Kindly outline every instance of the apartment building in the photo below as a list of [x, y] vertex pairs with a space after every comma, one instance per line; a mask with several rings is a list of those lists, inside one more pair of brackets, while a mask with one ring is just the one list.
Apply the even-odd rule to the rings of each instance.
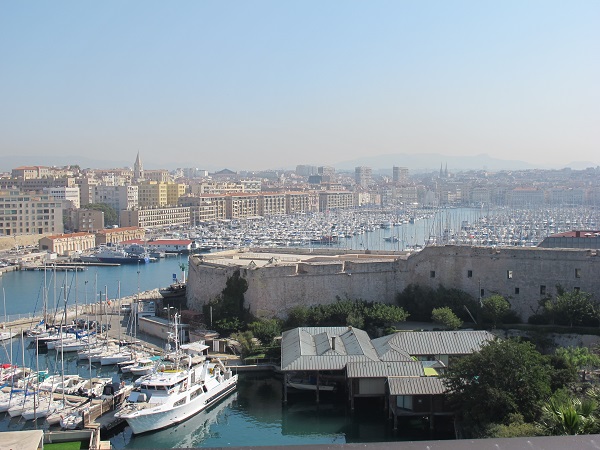
[[97, 185], [93, 187], [93, 199], [92, 203], [104, 203], [112, 207], [115, 211], [128, 210], [133, 209], [138, 207], [138, 194], [139, 196], [138, 186], [134, 185]]
[[323, 192], [319, 192], [319, 211], [324, 212], [335, 209], [350, 208], [354, 205], [353, 201], [354, 195], [352, 192], [344, 191], [325, 191]]
[[55, 198], [45, 193], [26, 193], [16, 190], [4, 190], [0, 192], [0, 235], [39, 234], [48, 234], [46, 233], [58, 234], [63, 232], [63, 211], [61, 201], [53, 199]]
[[190, 207], [186, 207], [174, 206], [176, 207], [152, 208], [143, 208], [132, 210], [120, 210], [120, 223], [122, 227], [138, 227], [145, 228], [175, 226], [191, 226], [191, 214]]

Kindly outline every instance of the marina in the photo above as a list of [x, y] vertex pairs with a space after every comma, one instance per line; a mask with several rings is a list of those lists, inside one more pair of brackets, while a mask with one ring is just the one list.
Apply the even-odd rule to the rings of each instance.
[[[574, 208], [555, 214], [551, 211], [486, 211], [482, 208], [463, 208], [424, 212], [400, 217], [389, 211], [339, 212], [317, 217], [264, 218], [236, 223], [207, 224], [188, 230], [169, 230], [174, 237], [193, 239], [200, 245], [218, 243], [216, 248], [233, 248], [242, 243], [268, 247], [302, 247], [415, 252], [428, 245], [438, 245], [533, 246], [550, 234], [573, 229], [597, 229], [597, 211]], [[282, 380], [270, 372], [236, 374], [237, 390], [223, 397], [214, 397], [214, 402], [198, 414], [191, 413], [181, 423], [163, 430], [137, 429], [124, 423], [126, 414], [106, 413], [106, 404], [98, 398], [88, 406], [104, 410], [94, 418], [103, 430], [102, 439], [109, 439], [114, 448], [175, 447], [320, 444], [416, 439], [430, 437], [416, 424], [408, 435], [402, 429], [395, 432], [384, 418], [359, 410], [348, 412], [345, 400], [337, 398], [334, 390], [317, 405], [307, 395], [299, 395], [284, 405], [282, 399]], [[44, 303], [59, 318], [66, 307], [83, 312], [101, 302], [113, 301], [116, 309], [110, 314], [113, 339], [125, 337], [129, 312], [120, 308], [120, 302], [152, 291], [158, 298], [180, 293], [181, 284], [176, 281], [187, 263], [188, 254], [158, 260], [152, 264], [137, 264], [86, 266], [81, 270], [14, 271], [5, 274], [0, 280], [5, 300], [6, 324], [20, 314], [26, 314], [18, 331], [36, 324]], [[164, 343], [150, 345], [145, 336], [136, 336], [141, 346], [121, 347], [119, 355], [111, 354], [104, 364], [101, 357], [80, 357], [79, 352], [66, 350], [72, 342], [63, 338], [63, 349], [39, 352], [18, 334], [3, 341], [0, 363], [46, 371], [50, 375], [65, 374], [78, 376], [85, 380], [100, 379], [110, 379], [112, 387], [133, 386], [135, 370], [146, 376], [144, 364], [153, 364], [155, 353], [140, 354], [140, 362], [118, 372], [116, 362], [133, 360], [133, 352], [152, 349], [158, 353], [164, 347]], [[0, 431], [47, 427], [43, 420], [33, 421], [6, 414], [0, 419]], [[74, 413], [63, 419], [63, 427], [77, 426], [81, 414]], [[298, 391], [310, 391], [312, 386], [303, 380], [294, 380]], [[182, 377], [171, 384], [184, 392], [183, 381]], [[295, 238], [303, 227], [310, 231], [302, 234], [309, 239]], [[48, 416], [53, 415], [48, 402]]]

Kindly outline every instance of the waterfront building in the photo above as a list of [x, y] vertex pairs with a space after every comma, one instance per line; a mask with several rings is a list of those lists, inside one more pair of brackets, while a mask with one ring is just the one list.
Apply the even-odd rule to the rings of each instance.
[[28, 193], [15, 190], [2, 190], [0, 193], [0, 235], [35, 234], [58, 234], [64, 231], [62, 214], [63, 210], [61, 202], [56, 200], [48, 194]]
[[287, 214], [287, 206], [286, 202], [287, 198], [285, 193], [263, 193], [259, 195], [258, 211], [259, 215], [264, 216], [283, 215]]
[[383, 398], [396, 423], [397, 417], [428, 416], [432, 424], [434, 416], [452, 418], [453, 414], [444, 401], [445, 387], [438, 375], [456, 358], [477, 352], [487, 342], [494, 340], [494, 335], [486, 331], [451, 331], [401, 332], [371, 340], [366, 332], [354, 327], [301, 327], [283, 332], [281, 346], [281, 370], [284, 374], [284, 402], [291, 387], [307, 393], [312, 389], [318, 402], [320, 393], [340, 384], [347, 387], [351, 410], [365, 398]]
[[232, 219], [242, 219], [254, 217], [260, 215], [259, 202], [260, 204], [260, 198], [259, 194], [251, 194], [233, 193], [226, 196], [226, 217]]
[[315, 210], [311, 206], [310, 194], [303, 192], [286, 192], [286, 213], [291, 215], [299, 213], [304, 213]]
[[137, 239], [143, 240], [145, 237], [145, 231], [143, 228], [134, 226], [126, 226], [128, 227], [112, 228], [99, 230], [95, 234], [96, 242], [96, 246], [111, 244], [115, 245], [125, 241]]
[[324, 212], [335, 209], [350, 208], [354, 206], [354, 195], [352, 192], [344, 191], [324, 191], [319, 193], [319, 211]]
[[506, 192], [506, 204], [513, 208], [526, 208], [543, 205], [545, 201], [544, 191], [536, 188], [516, 188]]
[[191, 220], [190, 208], [186, 207], [174, 206], [175, 207], [153, 208], [140, 208], [132, 210], [121, 210], [119, 215], [120, 219], [120, 223], [122, 227], [135, 227], [148, 228], [157, 227], [180, 226], [190, 226]]
[[93, 234], [85, 232], [78, 232], [74, 233], [56, 235], [52, 235], [44, 237], [39, 240], [39, 248], [40, 250], [65, 256], [73, 255], [73, 253], [86, 251], [96, 247], [96, 236]]

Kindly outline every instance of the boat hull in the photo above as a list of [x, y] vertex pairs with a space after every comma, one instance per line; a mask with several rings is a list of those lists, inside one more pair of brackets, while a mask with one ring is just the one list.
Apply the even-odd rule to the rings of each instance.
[[236, 390], [237, 384], [237, 375], [234, 376], [220, 384], [218, 391], [212, 390], [207, 393], [201, 394], [196, 397], [182, 406], [171, 408], [167, 410], [158, 408], [155, 412], [153, 408], [122, 415], [121, 417], [126, 420], [131, 429], [134, 434], [140, 434], [169, 427], [184, 421], [199, 413]]

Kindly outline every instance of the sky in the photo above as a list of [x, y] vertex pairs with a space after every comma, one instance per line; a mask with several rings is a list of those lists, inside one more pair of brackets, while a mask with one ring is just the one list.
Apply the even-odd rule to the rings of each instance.
[[89, 2], [80, 0], [26, 1], [0, 0], [0, 157], [58, 155], [132, 164], [139, 150], [145, 168], [194, 167], [227, 167], [234, 170], [292, 168], [299, 164], [330, 165], [371, 155], [435, 153], [452, 156], [487, 154], [497, 158], [558, 165], [580, 160], [600, 162], [600, 1], [538, 0], [473, 1], [333, 0], [164, 1], [142, 0]]

